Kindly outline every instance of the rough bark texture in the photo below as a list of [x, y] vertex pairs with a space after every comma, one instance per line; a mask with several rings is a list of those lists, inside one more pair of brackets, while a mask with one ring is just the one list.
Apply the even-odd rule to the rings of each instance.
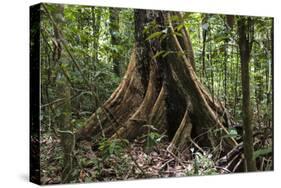
[[[181, 36], [175, 34], [174, 27], [180, 24], [173, 21], [173, 16], [181, 16], [175, 13], [159, 11], [145, 10], [135, 10], [135, 23], [136, 31], [135, 36], [136, 42], [127, 71], [121, 83], [111, 96], [87, 121], [85, 127], [80, 130], [77, 134], [78, 139], [93, 138], [91, 139], [96, 140], [103, 135], [106, 137], [117, 137], [126, 138], [130, 140], [142, 135], [147, 129], [145, 125], [152, 125], [162, 133], [165, 131], [171, 141], [171, 143], [168, 149], [172, 152], [182, 152], [192, 143], [196, 143], [202, 147], [215, 147], [221, 142], [225, 145], [224, 149], [231, 148], [237, 145], [236, 141], [230, 137], [226, 137], [221, 141], [222, 135], [228, 134], [226, 127], [231, 125], [231, 121], [228, 112], [220, 102], [212, 98], [203, 86], [198, 79], [194, 70], [194, 58], [190, 40], [187, 31], [183, 28], [180, 30]], [[143, 32], [144, 28], [148, 26], [151, 22], [157, 23], [155, 27], [149, 29], [149, 32]], [[156, 32], [162, 32], [161, 36], [148, 40], [147, 37]], [[156, 56], [157, 52], [170, 52], [165, 55]]]

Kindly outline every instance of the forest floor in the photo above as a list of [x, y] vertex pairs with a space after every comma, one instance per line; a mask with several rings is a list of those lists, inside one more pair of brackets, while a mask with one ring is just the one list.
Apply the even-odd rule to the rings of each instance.
[[[207, 175], [229, 173], [226, 171], [217, 167], [212, 159], [212, 155], [206, 153], [194, 152], [194, 148], [190, 148], [179, 156], [177, 156], [167, 150], [169, 142], [163, 140], [147, 150], [145, 138], [139, 138], [132, 143], [128, 143], [126, 147], [121, 147], [121, 141], [110, 145], [110, 148], [104, 141], [103, 146], [93, 146], [92, 142], [83, 141], [78, 143], [74, 152], [74, 163], [72, 169], [72, 179], [71, 183], [102, 181], [131, 180], [145, 178], [174, 177], [188, 176], [193, 175]], [[42, 134], [41, 145], [41, 178], [42, 184], [61, 184], [62, 162], [63, 151], [60, 145], [60, 140], [52, 135], [48, 134]]]

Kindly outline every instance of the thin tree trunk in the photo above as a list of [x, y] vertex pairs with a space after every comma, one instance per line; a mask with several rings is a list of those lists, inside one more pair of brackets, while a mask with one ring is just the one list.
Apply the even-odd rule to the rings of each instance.
[[[205, 61], [206, 45], [206, 40], [208, 31], [206, 30], [209, 28], [202, 27], [202, 36], [203, 40], [202, 53], [202, 77], [204, 78], [206, 74], [206, 65]], [[202, 25], [205, 26], [203, 25], [207, 25], [207, 19], [205, 16], [202, 21]]]
[[[68, 183], [71, 179], [71, 175], [73, 168], [73, 158], [72, 153], [74, 148], [75, 142], [75, 138], [73, 133], [73, 129], [71, 125], [71, 105], [70, 101], [71, 95], [70, 86], [68, 82], [67, 78], [63, 69], [58, 69], [56, 84], [56, 89], [59, 97], [65, 99], [61, 106], [59, 110], [61, 113], [57, 117], [56, 121], [58, 125], [58, 129], [57, 132], [59, 132], [64, 155], [63, 156], [63, 162], [61, 178], [63, 183]], [[64, 5], [57, 5], [54, 10], [50, 13], [44, 4], [43, 6], [46, 12], [49, 17], [53, 22], [54, 28], [54, 32], [55, 40], [53, 49], [53, 59], [55, 64], [59, 67], [61, 67], [61, 63], [62, 46], [63, 36], [62, 36], [58, 26], [63, 24], [64, 9]]]
[[228, 79], [227, 72], [227, 68], [228, 54], [227, 49], [228, 51], [228, 40], [225, 40], [224, 43], [224, 80], [223, 78], [224, 82], [224, 102], [226, 106], [227, 102], [227, 77]]
[[[269, 42], [271, 53], [269, 56], [270, 56], [270, 61], [267, 62], [269, 62], [267, 68], [268, 66], [267, 77], [268, 77], [267, 82], [268, 87], [266, 88], [267, 90], [267, 106], [269, 107], [271, 103], [272, 102], [271, 100], [272, 96], [271, 92], [272, 88], [271, 89], [272, 83], [272, 73], [274, 62], [274, 42], [273, 44], [274, 38], [274, 20], [272, 17], [272, 22], [270, 34], [270, 40]], [[269, 109], [271, 108], [267, 108]]]
[[118, 50], [118, 44], [120, 43], [119, 30], [119, 16], [120, 10], [117, 8], [109, 8], [110, 20], [110, 24], [109, 28], [111, 37], [111, 43], [113, 47], [113, 49], [111, 53], [112, 58], [111, 56], [113, 66], [113, 70], [116, 75], [119, 76], [120, 76], [121, 65], [120, 64], [120, 56]]
[[253, 56], [254, 61], [254, 65], [255, 75], [254, 77], [256, 86], [255, 89], [255, 98], [257, 114], [257, 121], [260, 127], [261, 124], [260, 113], [260, 105], [263, 100], [262, 91], [262, 76], [260, 71], [261, 69], [261, 62], [256, 59], [258, 58], [254, 57]]
[[[213, 54], [212, 49], [212, 44], [210, 44], [209, 47], [209, 60], [211, 68], [211, 92], [213, 102], [214, 100], [214, 92], [215, 94], [214, 89], [214, 68], [213, 63], [212, 52]], [[209, 37], [211, 37], [210, 35], [212, 34], [209, 34]]]
[[[93, 38], [92, 45], [92, 56], [93, 70], [89, 80], [90, 80], [94, 83], [91, 85], [91, 89], [93, 93], [96, 92], [95, 79], [92, 75], [96, 73], [96, 68], [99, 62], [98, 56], [99, 46], [100, 27], [101, 23], [101, 9], [96, 7], [91, 7], [91, 9], [92, 31]], [[100, 101], [99, 98], [96, 94], [96, 97], [92, 97], [95, 102], [94, 107], [94, 109], [97, 109], [100, 104], [99, 105]]]
[[253, 134], [252, 119], [252, 112], [250, 94], [250, 85], [249, 68], [249, 64], [251, 55], [251, 51], [253, 39], [253, 32], [252, 34], [253, 25], [252, 21], [249, 17], [246, 21], [246, 18], [240, 17], [238, 21], [239, 44], [240, 54], [241, 71], [242, 87], [243, 101], [242, 105], [243, 119], [243, 124], [244, 132], [243, 137], [244, 153], [246, 161], [246, 171], [255, 171], [257, 170], [256, 166], [256, 162], [254, 156]]
[[234, 92], [235, 90], [234, 95], [234, 118], [236, 118], [237, 111], [236, 108], [237, 110], [238, 98], [238, 88], [239, 90], [238, 86], [239, 72], [239, 47], [237, 47], [236, 55], [237, 55], [236, 59], [237, 59], [235, 71], [234, 70], [235, 74], [235, 79]]
[[92, 56], [93, 58], [93, 65], [95, 71], [96, 65], [97, 63], [98, 65], [98, 59], [99, 41], [100, 30], [101, 14], [101, 9], [100, 9], [96, 7], [92, 7], [91, 9], [92, 23], [92, 28], [93, 38], [94, 38], [92, 42], [93, 50]]

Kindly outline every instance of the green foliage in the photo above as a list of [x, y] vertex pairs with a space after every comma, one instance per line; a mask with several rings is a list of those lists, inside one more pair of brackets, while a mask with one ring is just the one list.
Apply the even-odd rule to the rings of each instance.
[[129, 142], [127, 140], [123, 139], [103, 139], [99, 144], [99, 150], [102, 154], [103, 159], [106, 159], [114, 155], [116, 156], [120, 156], [124, 151], [124, 149], [128, 146]]
[[258, 149], [258, 150], [254, 152], [254, 158], [256, 158], [267, 155], [267, 154], [271, 154], [272, 152], [272, 145], [270, 145], [270, 146], [266, 148]]
[[152, 125], [145, 125], [143, 126], [148, 128], [148, 130], [147, 134], [144, 135], [146, 140], [145, 150], [146, 152], [150, 152], [153, 148], [155, 146], [162, 141], [162, 139], [166, 137], [166, 135], [162, 135], [158, 133], [156, 128]]
[[[195, 58], [197, 74], [206, 87], [209, 89], [211, 94], [220, 100], [224, 102], [231, 114], [235, 117], [235, 121], [241, 121], [242, 119], [241, 109], [242, 99], [242, 94], [240, 70], [240, 61], [238, 45], [237, 25], [236, 23], [239, 17], [234, 17], [233, 26], [232, 28], [228, 27], [226, 21], [226, 16], [222, 15], [191, 13], [184, 14], [185, 25], [190, 36], [195, 54]], [[259, 112], [258, 117], [253, 117], [261, 119], [272, 107], [269, 105], [272, 92], [270, 83], [272, 79], [271, 70], [271, 36], [272, 20], [271, 18], [253, 17], [254, 23], [254, 36], [255, 40], [253, 44], [252, 55], [250, 63], [251, 100], [254, 112]], [[206, 32], [205, 51], [205, 64], [203, 67], [203, 32]], [[181, 24], [177, 26], [181, 28]]]
[[237, 130], [235, 129], [237, 128], [230, 128], [229, 127], [228, 132], [230, 134], [223, 136], [224, 138], [228, 137], [232, 137], [236, 139], [240, 139], [242, 135], [239, 135]]
[[161, 135], [156, 132], [149, 132], [146, 136], [146, 148], [147, 152], [149, 150], [159, 143], [161, 139]]
[[200, 152], [197, 152], [193, 153], [194, 158], [193, 163], [193, 171], [189, 171], [188, 170], [187, 175], [215, 175], [219, 173], [215, 167], [214, 161], [212, 160], [212, 156], [211, 154], [203, 153], [203, 154]]
[[159, 31], [158, 31], [156, 32], [155, 32], [148, 36], [146, 40], [151, 40], [157, 38], [159, 38], [163, 33]]
[[[115, 34], [120, 38], [119, 45], [111, 45], [109, 29], [109, 12], [108, 8], [92, 7], [76, 5], [65, 5], [64, 8], [62, 21], [59, 25], [59, 29], [65, 42], [67, 50], [64, 45], [61, 50], [62, 54], [59, 63], [53, 61], [53, 55], [55, 51], [54, 38], [54, 30], [53, 23], [46, 14], [43, 14], [41, 25], [41, 58], [41, 82], [42, 88], [41, 92], [42, 100], [42, 104], [47, 106], [42, 108], [41, 119], [46, 129], [53, 125], [55, 117], [61, 116], [61, 102], [53, 102], [59, 100], [60, 93], [56, 88], [57, 83], [64, 84], [65, 81], [60, 78], [67, 76], [67, 81], [71, 86], [71, 102], [72, 120], [77, 122], [74, 127], [80, 127], [82, 122], [102, 104], [111, 94], [120, 82], [121, 78], [124, 73], [130, 58], [130, 52], [133, 45], [134, 32], [133, 21], [133, 10], [129, 9], [123, 9], [120, 11], [119, 32]], [[120, 56], [121, 76], [117, 76], [113, 71], [112, 60], [109, 55], [108, 51], [113, 51]], [[51, 14], [55, 10], [56, 4], [47, 4], [46, 6]], [[80, 71], [74, 63], [74, 59], [80, 68]]]

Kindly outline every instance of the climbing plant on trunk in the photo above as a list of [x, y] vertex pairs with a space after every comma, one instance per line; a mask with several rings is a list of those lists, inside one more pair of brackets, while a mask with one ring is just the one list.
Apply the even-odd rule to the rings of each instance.
[[73, 132], [73, 128], [71, 124], [71, 82], [69, 82], [69, 77], [62, 60], [61, 55], [63, 51], [63, 36], [61, 32], [60, 28], [63, 24], [64, 5], [56, 5], [52, 11], [48, 11], [48, 9], [44, 4], [43, 6], [44, 10], [46, 14], [50, 19], [53, 25], [54, 34], [53, 47], [53, 56], [52, 61], [56, 66], [56, 73], [55, 80], [56, 90], [59, 94], [62, 99], [62, 104], [60, 108], [54, 109], [52, 108], [55, 113], [57, 109], [56, 120], [56, 132], [58, 132], [60, 136], [60, 140], [63, 151], [63, 164], [62, 168], [61, 181], [64, 183], [69, 182], [71, 178], [71, 174], [73, 170], [73, 157], [72, 153], [75, 145], [75, 136]]

